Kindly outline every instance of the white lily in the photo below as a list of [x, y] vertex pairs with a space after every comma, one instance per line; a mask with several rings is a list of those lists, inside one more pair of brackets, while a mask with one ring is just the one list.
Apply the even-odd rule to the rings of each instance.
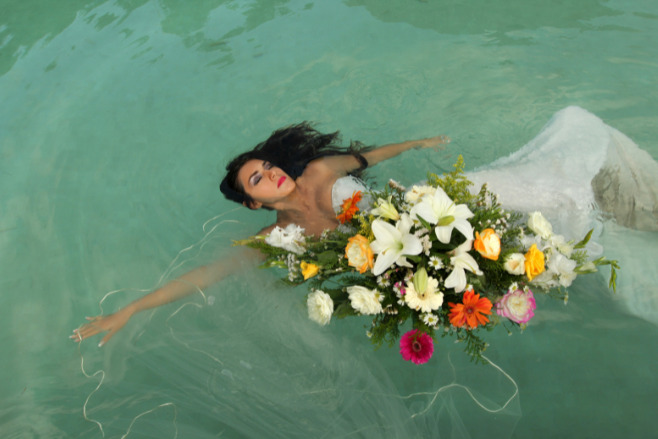
[[474, 258], [468, 253], [472, 247], [472, 240], [467, 240], [455, 249], [450, 260], [453, 270], [445, 280], [444, 284], [445, 288], [453, 288], [457, 293], [462, 292], [466, 288], [467, 282], [465, 270], [471, 271], [477, 275], [482, 275], [478, 265]]
[[468, 220], [474, 215], [465, 204], [456, 205], [447, 195], [442, 188], [438, 187], [432, 196], [425, 195], [412, 209], [410, 213], [414, 219], [421, 218], [431, 224], [437, 224], [435, 231], [437, 237], [439, 241], [445, 244], [449, 243], [453, 229], [457, 229], [469, 240], [473, 240], [473, 229]]
[[402, 214], [395, 226], [385, 221], [378, 219], [374, 220], [372, 224], [372, 231], [376, 239], [369, 245], [373, 252], [378, 255], [373, 268], [373, 275], [378, 276], [394, 264], [401, 266], [412, 267], [406, 260], [405, 256], [416, 255], [420, 254], [423, 249], [422, 244], [420, 239], [409, 232], [413, 224], [411, 218], [406, 214]]
[[370, 211], [371, 214], [388, 219], [396, 221], [399, 220], [400, 216], [397, 210], [391, 201], [390, 195], [387, 200], [381, 199], [383, 198], [378, 198], [375, 208]]

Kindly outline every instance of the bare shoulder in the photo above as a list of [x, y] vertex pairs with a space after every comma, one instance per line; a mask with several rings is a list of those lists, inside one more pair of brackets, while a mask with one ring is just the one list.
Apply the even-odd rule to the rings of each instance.
[[325, 175], [344, 175], [355, 169], [360, 165], [358, 161], [354, 156], [346, 154], [342, 154], [340, 155], [332, 155], [319, 158], [310, 162], [305, 170], [309, 173]]
[[322, 173], [320, 174], [328, 173], [332, 171], [331, 166], [331, 160], [333, 156], [329, 156], [325, 157], [322, 157], [314, 160], [309, 163], [304, 170], [304, 174], [313, 174]]

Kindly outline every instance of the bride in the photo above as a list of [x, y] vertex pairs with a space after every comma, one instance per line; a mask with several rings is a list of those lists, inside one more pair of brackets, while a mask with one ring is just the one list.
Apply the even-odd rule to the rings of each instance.
[[[638, 326], [638, 319], [618, 317], [615, 312], [586, 304], [598, 295], [597, 276], [575, 287], [586, 310], [571, 306], [566, 313], [545, 308], [534, 329], [521, 336], [508, 337], [504, 330], [492, 332], [496, 348], [486, 354], [509, 372], [468, 362], [461, 346], [440, 340], [440, 352], [429, 366], [411, 366], [386, 349], [375, 351], [363, 339], [363, 319], [353, 318], [323, 328], [308, 320], [298, 297], [305, 292], [274, 284], [270, 271], [228, 276], [259, 257], [253, 250], [240, 247], [227, 258], [189, 272], [110, 315], [94, 318], [73, 335], [76, 342], [105, 332], [102, 344], [111, 338], [137, 312], [176, 300], [221, 280], [216, 287], [207, 289], [207, 306], [172, 312], [166, 321], [171, 336], [164, 341], [162, 331], [141, 331], [115, 346], [121, 352], [100, 354], [108, 377], [115, 380], [106, 392], [88, 395], [97, 418], [113, 426], [122, 422], [106, 416], [118, 407], [128, 407], [130, 413], [151, 413], [161, 408], [160, 425], [148, 424], [154, 437], [170, 437], [172, 424], [186, 430], [186, 437], [438, 437], [509, 437], [521, 415], [519, 391], [511, 376], [520, 380], [521, 388], [552, 392], [552, 372], [599, 365], [586, 357], [609, 341], [599, 333], [602, 324]], [[563, 234], [577, 237], [593, 225], [609, 256], [622, 260], [617, 296], [635, 295], [636, 313], [656, 321], [656, 275], [650, 265], [656, 249], [650, 245], [628, 245], [629, 236], [643, 239], [656, 230], [656, 178], [658, 167], [653, 159], [622, 134], [581, 108], [571, 107], [558, 112], [535, 139], [514, 154], [468, 174], [477, 185], [486, 182], [507, 208], [543, 211]], [[335, 138], [298, 125], [295, 129], [313, 135], [313, 144], [330, 146], [325, 155], [310, 147], [308, 158], [298, 157], [297, 150], [275, 147], [293, 139], [276, 135], [235, 161], [221, 187], [227, 197], [249, 207], [276, 209], [276, 225], [301, 224], [312, 234], [337, 225], [335, 214], [343, 199], [365, 186], [351, 174], [414, 147], [441, 147], [442, 137], [367, 149], [355, 143], [350, 150], [334, 149]], [[556, 358], [557, 344], [575, 336], [583, 355]], [[545, 359], [541, 385], [528, 382]], [[591, 313], [599, 314], [599, 323], [586, 320]], [[561, 324], [542, 325], [546, 320], [558, 318]], [[278, 199], [277, 190], [287, 193]], [[338, 166], [331, 173], [330, 162]]]
[[[487, 183], [506, 208], [524, 211], [541, 210], [564, 235], [579, 236], [602, 214], [613, 218], [618, 225], [639, 230], [658, 231], [658, 164], [622, 133], [606, 125], [597, 117], [578, 107], [569, 107], [555, 114], [538, 136], [517, 152], [468, 175], [477, 186]], [[351, 196], [354, 191], [367, 189], [356, 176], [368, 167], [396, 156], [412, 148], [437, 148], [450, 141], [443, 136], [368, 148], [354, 141], [347, 150], [337, 146], [338, 133], [321, 134], [305, 122], [275, 131], [268, 139], [230, 162], [220, 188], [226, 197], [249, 208], [276, 210], [276, 222], [258, 233], [268, 235], [277, 225], [282, 228], [294, 223], [303, 228], [308, 235], [319, 236], [323, 230], [336, 228], [339, 224], [336, 216], [343, 200]], [[88, 318], [89, 322], [76, 330], [71, 338], [78, 342], [101, 333], [106, 333], [98, 346], [107, 342], [138, 312], [178, 300], [215, 283], [239, 269], [245, 259], [258, 260], [258, 255], [247, 249], [242, 249], [243, 254], [195, 269], [131, 303], [113, 314]], [[650, 320], [656, 319], [657, 303], [648, 297], [638, 305], [638, 311]], [[633, 280], [633, 275], [627, 271], [623, 276]]]
[[[319, 237], [325, 229], [333, 230], [340, 224], [336, 216], [343, 200], [350, 197], [354, 191], [365, 191], [366, 187], [356, 176], [368, 167], [396, 156], [413, 148], [437, 148], [450, 141], [445, 135], [387, 145], [377, 148], [366, 147], [355, 141], [348, 149], [338, 148], [339, 133], [323, 134], [315, 130], [306, 122], [277, 130], [265, 141], [235, 158], [228, 164], [226, 176], [221, 183], [220, 188], [225, 197], [249, 208], [275, 210], [277, 214], [275, 223], [261, 230], [258, 235], [268, 234], [277, 226], [284, 228], [292, 223], [304, 229], [307, 235]], [[253, 251], [244, 249], [243, 253], [191, 271], [158, 289], [138, 299], [111, 315], [87, 318], [90, 322], [75, 330], [71, 338], [78, 342], [103, 332], [107, 333], [100, 342], [100, 347], [113, 337], [136, 313], [175, 301], [206, 288], [239, 269], [245, 259], [257, 260], [259, 255]], [[362, 207], [366, 206], [367, 198], [360, 202]]]

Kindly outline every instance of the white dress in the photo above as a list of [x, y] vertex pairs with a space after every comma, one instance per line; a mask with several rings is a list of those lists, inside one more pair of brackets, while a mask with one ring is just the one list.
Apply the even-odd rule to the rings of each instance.
[[499, 194], [502, 204], [511, 208], [524, 211], [540, 210], [557, 222], [562, 229], [579, 232], [590, 225], [592, 213], [604, 212], [612, 216], [619, 225], [638, 230], [658, 231], [658, 163], [624, 134], [602, 122], [599, 118], [579, 107], [568, 107], [556, 113], [537, 136], [518, 151], [470, 174], [471, 180], [479, 184], [487, 182], [492, 190]]
[[501, 203], [508, 208], [528, 212], [539, 210], [548, 217], [557, 231], [567, 237], [580, 238], [591, 228], [596, 229], [589, 251], [595, 255], [603, 250], [607, 258], [619, 260], [622, 268], [617, 281], [618, 292], [614, 297], [633, 313], [654, 323], [658, 323], [658, 276], [655, 265], [658, 224], [658, 163], [624, 134], [606, 124], [596, 116], [579, 107], [568, 107], [556, 113], [535, 138], [516, 152], [467, 175], [478, 186], [486, 182], [491, 190], [499, 195]]
[[363, 181], [354, 176], [348, 175], [337, 179], [332, 188], [332, 204], [334, 211], [338, 214], [341, 210], [342, 204], [344, 200], [351, 197], [355, 191], [362, 191], [362, 198], [357, 205], [361, 209], [368, 207], [370, 199], [368, 192], [369, 189]]

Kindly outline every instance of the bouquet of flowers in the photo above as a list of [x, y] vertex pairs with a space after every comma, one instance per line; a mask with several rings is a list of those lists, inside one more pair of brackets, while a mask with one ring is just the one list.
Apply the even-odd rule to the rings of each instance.
[[[391, 346], [399, 339], [400, 352], [404, 359], [419, 364], [427, 362], [432, 355], [436, 336], [451, 336], [465, 343], [465, 351], [478, 361], [487, 345], [478, 334], [481, 329], [490, 330], [499, 324], [524, 328], [536, 310], [535, 293], [542, 292], [567, 301], [567, 289], [578, 275], [597, 271], [599, 265], [611, 266], [610, 288], [615, 289], [617, 262], [603, 257], [591, 261], [585, 249], [592, 230], [579, 242], [570, 241], [553, 232], [551, 224], [538, 211], [527, 215], [505, 210], [485, 185], [476, 193], [469, 189], [472, 184], [463, 173], [464, 163], [460, 155], [454, 171], [440, 176], [429, 173], [427, 183], [406, 189], [392, 180], [384, 191], [374, 191], [368, 195], [374, 200], [367, 209], [359, 209], [358, 204], [364, 194], [357, 192], [345, 200], [337, 217], [342, 224], [335, 231], [325, 231], [319, 239], [306, 237], [303, 229], [293, 224], [285, 228], [276, 227], [268, 236], [257, 236], [236, 243], [259, 249], [267, 258], [262, 267], [279, 267], [287, 270], [287, 281], [294, 284], [310, 282], [307, 302], [309, 318], [322, 325], [328, 324], [332, 317], [340, 318], [351, 315], [371, 315], [373, 319], [367, 335], [377, 347], [386, 341]], [[402, 327], [412, 328], [402, 334]]]

